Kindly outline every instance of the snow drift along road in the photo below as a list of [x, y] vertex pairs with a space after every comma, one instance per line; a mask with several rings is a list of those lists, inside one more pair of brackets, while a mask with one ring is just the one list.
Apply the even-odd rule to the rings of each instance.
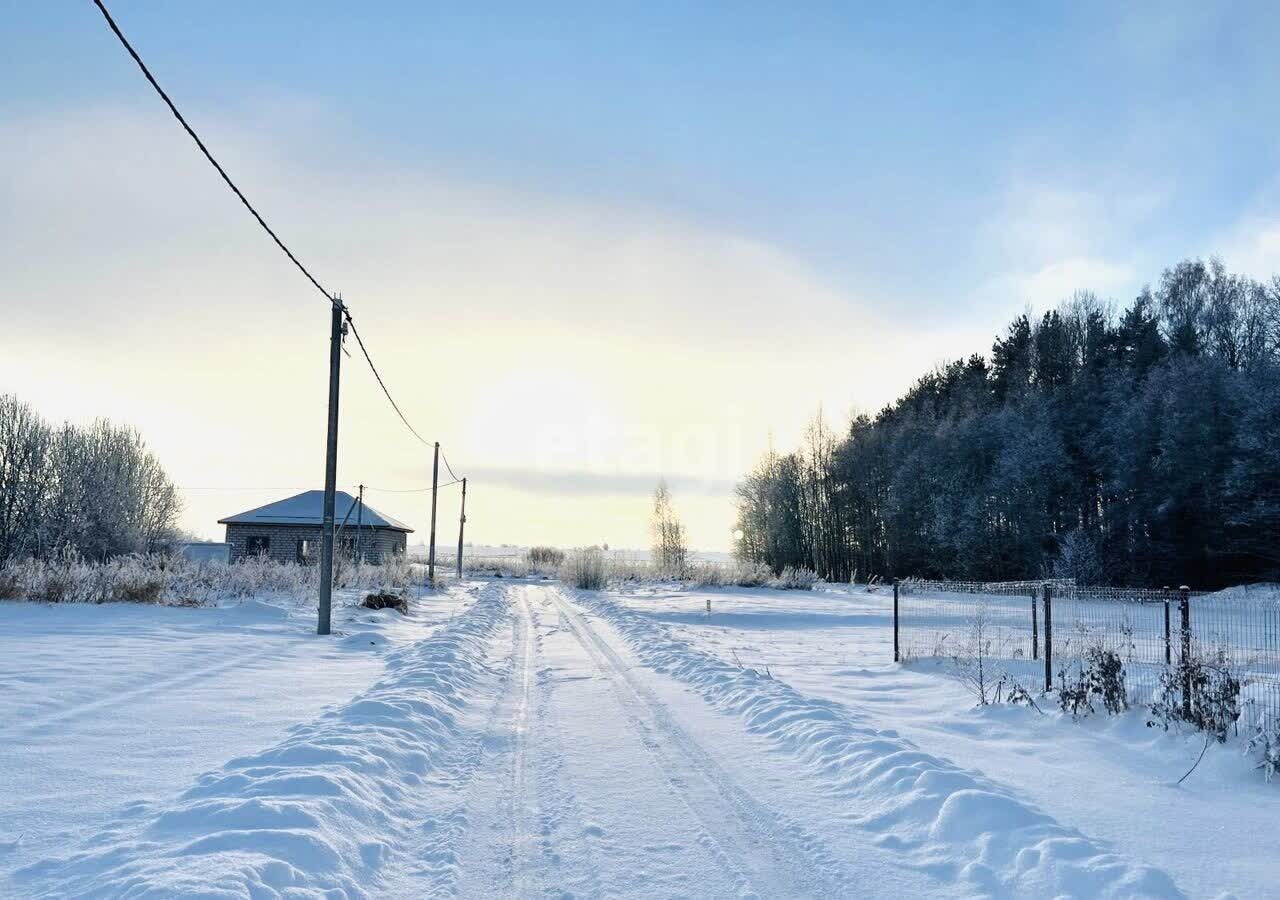
[[434, 636], [391, 655], [386, 676], [362, 696], [302, 727], [276, 747], [228, 762], [221, 771], [207, 775], [163, 809], [110, 824], [83, 850], [65, 859], [42, 861], [17, 872], [14, 879], [26, 895], [147, 898], [200, 897], [364, 896], [410, 823], [425, 816], [415, 801], [415, 789], [449, 752], [456, 716], [484, 674], [487, 642], [508, 613], [501, 589], [488, 588], [468, 611]]
[[865, 725], [848, 707], [802, 695], [784, 683], [750, 669], [732, 666], [672, 636], [668, 629], [611, 601], [605, 594], [581, 592], [578, 601], [616, 627], [646, 665], [682, 680], [717, 708], [741, 717], [750, 731], [764, 736], [802, 761], [847, 803], [851, 819], [877, 836], [877, 845], [901, 853], [904, 863], [946, 882], [958, 881], [963, 892], [982, 895], [1032, 897], [1183, 897], [1168, 875], [1152, 867], [1131, 863], [1037, 810], [1000, 785], [921, 750], [893, 732]]

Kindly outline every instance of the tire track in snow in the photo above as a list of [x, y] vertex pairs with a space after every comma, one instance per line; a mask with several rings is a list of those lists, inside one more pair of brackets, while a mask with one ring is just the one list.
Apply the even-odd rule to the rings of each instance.
[[517, 599], [516, 624], [521, 634], [517, 692], [518, 700], [513, 727], [512, 782], [511, 797], [514, 832], [512, 838], [513, 889], [517, 897], [529, 896], [531, 860], [530, 846], [536, 839], [531, 823], [536, 807], [536, 798], [531, 790], [528, 773], [529, 713], [533, 693], [534, 675], [534, 652], [533, 627], [525, 589], [519, 589]]
[[602, 676], [609, 682], [630, 726], [649, 753], [654, 766], [700, 824], [711, 846], [707, 847], [737, 882], [740, 890], [762, 897], [800, 896], [811, 897], [848, 895], [856, 881], [841, 870], [819, 839], [750, 795], [673, 719], [664, 704], [628, 671], [628, 666], [555, 587], [550, 592], [569, 629]]
[[540, 831], [544, 869], [543, 888], [546, 895], [552, 897], [597, 897], [605, 894], [593, 844], [599, 826], [589, 827], [577, 798], [577, 785], [567, 781], [567, 765], [564, 742], [564, 726], [555, 692], [555, 670], [546, 665], [544, 655], [544, 637], [561, 632], [561, 627], [547, 627], [538, 613], [546, 611], [556, 612], [554, 605], [544, 593], [533, 615], [537, 668], [537, 762]]
[[895, 733], [864, 725], [852, 711], [838, 704], [805, 696], [777, 679], [735, 666], [676, 637], [671, 632], [597, 593], [578, 598], [617, 629], [646, 665], [688, 684], [713, 706], [741, 717], [749, 731], [766, 737], [805, 764], [828, 784], [830, 793], [850, 805], [849, 822], [874, 835], [877, 846], [900, 854], [904, 865], [926, 872], [964, 893], [1000, 897], [1184, 897], [1165, 871], [1131, 862], [1030, 806], [1006, 787], [921, 750]]
[[531, 777], [530, 747], [533, 739], [531, 716], [534, 700], [535, 666], [535, 638], [531, 615], [522, 588], [513, 585], [502, 588], [512, 622], [512, 639], [504, 688], [479, 740], [484, 757], [464, 790], [466, 795], [462, 832], [456, 835], [458, 846], [455, 852], [457, 878], [449, 893], [467, 896], [531, 896], [537, 893], [538, 836], [534, 825], [539, 807], [535, 779]]

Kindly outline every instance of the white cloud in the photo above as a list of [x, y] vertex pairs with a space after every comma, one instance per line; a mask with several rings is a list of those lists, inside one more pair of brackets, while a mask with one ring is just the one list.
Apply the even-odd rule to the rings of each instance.
[[970, 299], [974, 307], [1000, 310], [1007, 318], [1029, 306], [1040, 310], [1057, 304], [1081, 289], [1122, 300], [1139, 288], [1147, 259], [1140, 238], [1144, 223], [1156, 214], [1168, 197], [1161, 189], [1136, 179], [1118, 189], [1076, 187], [1074, 179], [1060, 182], [1013, 177], [996, 208], [978, 230], [975, 252], [988, 261], [989, 275]]
[[1116, 294], [1136, 281], [1138, 274], [1130, 265], [1086, 257], [1072, 257], [1047, 264], [1035, 272], [1018, 277], [1014, 287], [1019, 295], [1036, 308], [1051, 307], [1079, 290], [1089, 290], [1104, 297]]
[[1270, 218], [1252, 217], [1239, 224], [1215, 244], [1214, 255], [1220, 256], [1228, 270], [1248, 275], [1261, 280], [1269, 280], [1280, 272], [1280, 215]]
[[[912, 337], [872, 303], [832, 288], [796, 258], [751, 236], [720, 231], [643, 210], [605, 208], [448, 179], [434, 172], [317, 158], [307, 140], [315, 110], [278, 118], [232, 120], [193, 111], [209, 142], [273, 225], [328, 286], [342, 292], [406, 413], [430, 439], [442, 439], [456, 468], [579, 470], [604, 478], [641, 471], [722, 484], [742, 475], [773, 430], [781, 446], [790, 445], [820, 401], [834, 414], [891, 400], [930, 360], [941, 333]], [[101, 107], [0, 124], [0, 231], [0, 266], [12, 315], [0, 361], [0, 382], [54, 418], [108, 415], [139, 426], [181, 484], [193, 486], [308, 486], [321, 476], [327, 321], [325, 303], [285, 261], [159, 108]], [[404, 433], [356, 356], [344, 369], [340, 480], [386, 486], [425, 482], [428, 454]], [[553, 514], [528, 514], [534, 501], [499, 482], [474, 490], [477, 540], [597, 541], [585, 496]], [[712, 548], [725, 546], [733, 509], [724, 495], [688, 498], [695, 543]], [[187, 525], [210, 534], [216, 517], [263, 502], [260, 492], [192, 494]], [[636, 489], [624, 517], [617, 506], [597, 509], [618, 542], [643, 542], [647, 492]], [[410, 496], [387, 500], [388, 511], [420, 525], [424, 512]]]

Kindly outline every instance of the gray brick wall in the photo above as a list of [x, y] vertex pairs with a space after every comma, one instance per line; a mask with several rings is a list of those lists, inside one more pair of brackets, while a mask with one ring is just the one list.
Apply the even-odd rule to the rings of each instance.
[[[266, 555], [275, 561], [289, 563], [298, 562], [298, 541], [310, 541], [311, 562], [318, 562], [323, 529], [317, 526], [227, 524], [226, 529], [226, 542], [231, 545], [231, 558], [232, 562], [245, 558], [248, 554], [247, 546], [251, 537], [265, 538], [268, 542]], [[407, 536], [402, 532], [386, 529], [372, 529], [366, 526], [360, 538], [360, 547], [366, 562], [377, 563], [385, 556], [395, 552], [405, 552]], [[350, 527], [340, 531], [340, 545], [354, 544], [356, 537], [355, 529]]]

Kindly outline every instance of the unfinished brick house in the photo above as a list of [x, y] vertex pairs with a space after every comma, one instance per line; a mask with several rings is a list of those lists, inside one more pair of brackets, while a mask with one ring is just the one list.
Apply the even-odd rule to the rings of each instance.
[[[319, 561], [322, 535], [324, 491], [314, 490], [218, 520], [225, 527], [232, 562], [259, 554], [280, 562], [315, 563]], [[364, 504], [346, 492], [338, 491], [335, 496], [335, 547], [353, 559], [359, 554], [367, 563], [379, 563], [388, 555], [405, 552], [407, 536], [413, 530], [406, 525]]]

